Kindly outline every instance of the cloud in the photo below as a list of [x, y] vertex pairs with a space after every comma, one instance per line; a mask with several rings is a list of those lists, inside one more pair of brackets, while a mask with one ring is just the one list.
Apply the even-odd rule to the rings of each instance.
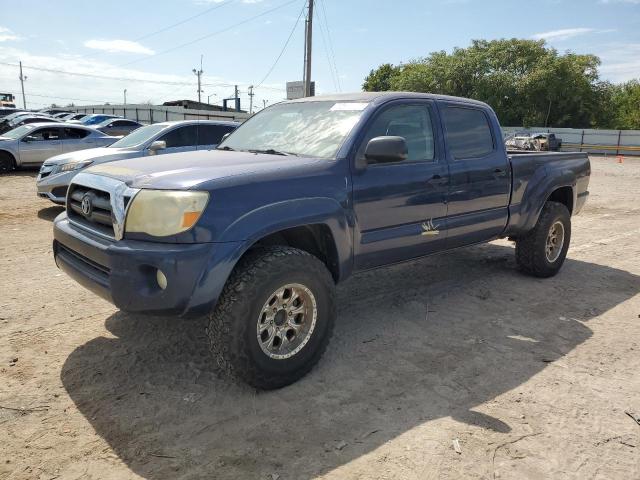
[[640, 0], [599, 0], [599, 3], [604, 4], [612, 4], [616, 3], [627, 4], [640, 4]]
[[562, 29], [534, 34], [531, 38], [535, 40], [546, 40], [551, 41], [555, 40], [557, 41], [566, 40], [577, 36], [595, 32], [597, 30], [590, 28], [570, 28], [566, 29]]
[[19, 40], [22, 38], [19, 36], [14, 34], [10, 29], [3, 27], [0, 26], [0, 42], [9, 41], [14, 41]]
[[605, 45], [599, 50], [595, 52], [601, 59], [602, 63], [599, 71], [603, 77], [614, 82], [623, 82], [640, 78], [640, 43], [611, 43]]
[[136, 42], [127, 40], [104, 40], [93, 39], [85, 41], [84, 46], [91, 49], [101, 50], [113, 53], [123, 52], [130, 53], [136, 53], [148, 55], [154, 55], [154, 51]]

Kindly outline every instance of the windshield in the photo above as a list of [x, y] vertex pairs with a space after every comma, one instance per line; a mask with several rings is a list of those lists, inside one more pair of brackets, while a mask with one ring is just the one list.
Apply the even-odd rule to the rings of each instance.
[[367, 105], [363, 103], [324, 101], [312, 101], [296, 103], [284, 103], [267, 108], [243, 124], [218, 146], [218, 149], [230, 149], [240, 151], [261, 151], [325, 158], [334, 158], [343, 141], [358, 121]]
[[86, 118], [82, 120], [82, 123], [86, 125], [95, 125], [103, 122], [108, 119], [113, 117], [109, 116], [97, 115], [98, 116]]
[[158, 133], [167, 128], [167, 125], [157, 124], [142, 127], [136, 130], [119, 140], [109, 146], [109, 148], [128, 148], [144, 144]]
[[20, 138], [34, 128], [35, 127], [33, 127], [29, 125], [25, 125], [18, 127], [2, 134], [1, 136], [5, 138], [15, 139], [19, 139]]

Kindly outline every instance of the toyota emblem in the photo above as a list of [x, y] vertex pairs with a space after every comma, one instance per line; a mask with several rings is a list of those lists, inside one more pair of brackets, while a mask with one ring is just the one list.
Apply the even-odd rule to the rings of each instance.
[[92, 200], [90, 195], [88, 194], [87, 194], [83, 196], [81, 203], [81, 209], [84, 216], [90, 216], [90, 215], [92, 211]]

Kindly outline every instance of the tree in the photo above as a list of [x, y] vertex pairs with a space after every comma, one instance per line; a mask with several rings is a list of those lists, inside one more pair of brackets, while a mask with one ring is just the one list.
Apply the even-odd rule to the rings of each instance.
[[626, 83], [612, 87], [611, 98], [611, 102], [614, 112], [613, 127], [617, 129], [629, 129], [640, 130], [640, 82], [637, 80], [633, 80]]
[[451, 54], [441, 51], [399, 66], [385, 64], [368, 74], [363, 86], [364, 90], [396, 90], [437, 93], [478, 99], [492, 105], [503, 125], [520, 126], [546, 126], [583, 128], [604, 126], [609, 120], [606, 114], [606, 107], [609, 103], [610, 85], [600, 81], [598, 74], [599, 60], [597, 56], [568, 53], [561, 55], [542, 41], [515, 39], [490, 40], [474, 40], [469, 48], [455, 48]]
[[391, 78], [397, 73], [397, 69], [390, 64], [383, 64], [375, 70], [371, 70], [370, 74], [365, 79], [363, 86], [363, 91], [386, 91], [391, 90]]

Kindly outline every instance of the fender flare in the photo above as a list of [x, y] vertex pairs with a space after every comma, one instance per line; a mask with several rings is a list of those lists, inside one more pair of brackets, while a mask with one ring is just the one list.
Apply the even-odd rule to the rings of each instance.
[[553, 174], [552, 176], [546, 167], [545, 174], [539, 181], [535, 181], [535, 175], [528, 184], [534, 188], [527, 188], [520, 203], [519, 214], [519, 222], [511, 228], [509, 233], [522, 233], [531, 230], [537, 222], [546, 201], [552, 194], [556, 190], [567, 187], [571, 187], [574, 205], [576, 201], [576, 174], [570, 170], [565, 168], [552, 170]]

